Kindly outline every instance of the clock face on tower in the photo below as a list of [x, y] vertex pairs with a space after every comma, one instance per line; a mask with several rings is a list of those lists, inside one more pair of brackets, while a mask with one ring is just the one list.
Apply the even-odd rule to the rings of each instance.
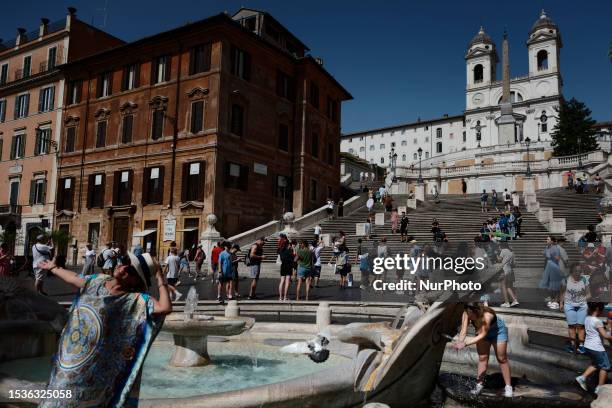
[[472, 98], [472, 103], [473, 101], [474, 105], [478, 105], [482, 104], [484, 100], [484, 96], [481, 92], [474, 94]]

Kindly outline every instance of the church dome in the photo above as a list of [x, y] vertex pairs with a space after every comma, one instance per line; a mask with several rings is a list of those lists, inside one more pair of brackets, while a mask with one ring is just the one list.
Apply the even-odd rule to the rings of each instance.
[[477, 34], [473, 37], [468, 46], [468, 48], [471, 47], [476, 44], [487, 44], [494, 45], [493, 41], [489, 35], [485, 33], [485, 32], [482, 26], [481, 26]]
[[548, 17], [544, 10], [542, 10], [540, 16], [536, 22], [533, 25], [531, 29], [530, 34], [532, 34], [536, 31], [540, 29], [555, 29], [555, 31], [558, 27], [550, 17]]

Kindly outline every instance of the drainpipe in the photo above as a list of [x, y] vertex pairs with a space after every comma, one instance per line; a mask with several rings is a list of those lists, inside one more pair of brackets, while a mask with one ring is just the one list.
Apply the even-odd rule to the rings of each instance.
[[299, 217], [304, 213], [305, 201], [309, 198], [305, 197], [309, 194], [307, 191], [306, 181], [304, 169], [305, 169], [306, 136], [306, 120], [307, 102], [306, 98], [307, 92], [307, 82], [306, 77], [304, 74], [303, 86], [302, 109], [301, 139], [300, 156], [300, 183], [302, 187], [301, 208], [300, 207]]
[[84, 173], [85, 157], [88, 135], [89, 109], [90, 111], [90, 97], [91, 81], [92, 77], [91, 70], [88, 74], [87, 87], [86, 104], [84, 125], [84, 132], [82, 152], [81, 156], [80, 177], [79, 187], [78, 202], [78, 212], [81, 213], [82, 199], [82, 192]]
[[178, 45], [178, 57], [177, 80], [176, 85], [175, 108], [174, 114], [173, 135], [172, 151], [171, 172], [171, 182], [170, 189], [169, 208], [170, 212], [172, 212], [175, 181], [176, 149], [178, 137], [178, 122], [179, 108], [180, 90], [180, 86], [182, 62], [182, 53], [183, 47], [181, 42], [179, 40]]

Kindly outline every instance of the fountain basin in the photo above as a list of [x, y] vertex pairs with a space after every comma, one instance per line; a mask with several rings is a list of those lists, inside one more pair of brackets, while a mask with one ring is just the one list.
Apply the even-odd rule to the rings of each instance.
[[172, 334], [175, 347], [169, 362], [170, 366], [181, 367], [191, 367], [204, 366], [211, 363], [211, 359], [208, 353], [208, 335], [221, 336], [231, 336], [238, 335], [251, 328], [254, 323], [254, 319], [244, 318], [235, 318], [231, 319], [223, 317], [212, 316], [201, 314], [193, 314], [187, 315], [180, 313], [173, 313], [167, 316], [162, 330]]

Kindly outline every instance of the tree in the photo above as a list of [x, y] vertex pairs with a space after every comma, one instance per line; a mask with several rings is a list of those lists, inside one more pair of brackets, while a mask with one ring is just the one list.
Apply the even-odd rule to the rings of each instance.
[[[558, 120], [551, 134], [553, 140], [551, 144], [553, 146], [555, 156], [561, 156], [578, 154], [579, 150], [583, 153], [599, 149], [597, 141], [594, 135], [596, 130], [592, 126], [597, 122], [591, 118], [591, 110], [587, 108], [585, 104], [573, 98], [568, 101], [562, 101], [560, 105], [556, 110], [558, 115]], [[578, 142], [580, 138], [580, 147]]]
[[67, 254], [68, 245], [72, 242], [73, 236], [69, 233], [64, 230], [57, 229], [51, 231], [49, 235], [56, 249], [56, 254]]

